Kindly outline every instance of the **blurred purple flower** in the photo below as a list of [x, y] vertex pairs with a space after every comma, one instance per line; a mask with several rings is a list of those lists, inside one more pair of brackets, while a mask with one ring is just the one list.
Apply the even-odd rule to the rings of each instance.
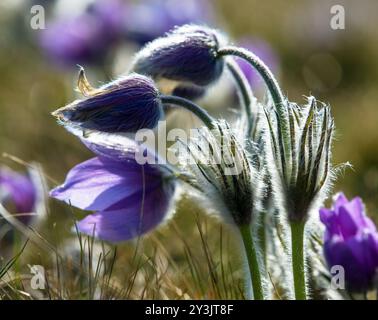
[[174, 27], [190, 23], [199, 23], [210, 22], [212, 19], [212, 11], [211, 6], [208, 0], [188, 0], [184, 1], [178, 0], [147, 0], [142, 2], [130, 4], [129, 5], [124, 22], [124, 29], [126, 38], [139, 44], [142, 45], [162, 35], [170, 30]]
[[121, 34], [124, 10], [125, 10], [123, 2], [119, 0], [99, 0], [88, 7], [86, 11], [71, 18], [60, 18], [54, 21], [48, 22], [47, 27], [41, 34], [40, 43], [46, 54], [55, 62], [62, 65], [71, 65], [79, 63], [87, 63], [102, 62], [113, 45], [119, 38]]
[[[29, 176], [21, 174], [4, 167], [0, 167], [0, 203], [9, 211], [14, 214], [30, 213], [34, 211], [36, 204], [37, 192], [35, 186]], [[31, 216], [22, 216], [22, 215], [17, 218], [24, 223], [29, 223], [31, 219]]]
[[340, 265], [344, 267], [345, 273], [345, 279], [348, 289], [352, 291], [366, 291], [371, 287], [378, 273], [378, 234], [374, 223], [366, 216], [363, 202], [358, 196], [349, 202], [344, 194], [340, 193], [336, 197], [332, 210], [324, 208], [320, 210], [320, 219], [326, 225], [326, 230], [324, 240], [324, 252], [327, 263], [330, 268], [335, 265]]
[[[279, 59], [273, 48], [265, 41], [261, 39], [257, 38], [245, 38], [238, 42], [239, 46], [243, 47], [251, 51], [259, 57], [271, 70], [276, 76], [279, 71]], [[253, 89], [256, 89], [263, 85], [263, 81], [257, 71], [246, 61], [241, 59], [236, 59], [239, 65]]]
[[89, 83], [85, 77], [84, 70], [81, 68], [79, 78], [79, 88], [86, 97], [85, 99], [77, 100], [70, 104], [57, 110], [53, 113], [63, 124], [70, 123], [79, 125], [83, 128], [92, 129], [107, 132], [135, 132], [140, 129], [145, 128], [151, 129], [155, 127], [163, 115], [163, 108], [162, 103], [159, 97], [159, 93], [154, 83], [150, 78], [136, 74], [131, 74], [109, 83], [98, 89], [91, 88]]
[[176, 184], [170, 172], [165, 166], [146, 163], [142, 165], [136, 161], [137, 150], [124, 144], [120, 145], [112, 144], [108, 146], [84, 141], [92, 151], [96, 152], [97, 156], [76, 166], [68, 173], [65, 183], [50, 192], [52, 197], [84, 210], [92, 210], [96, 212], [87, 216], [77, 224], [79, 231], [86, 234], [95, 236], [103, 240], [114, 242], [125, 241], [144, 234], [156, 227], [166, 219], [174, 193]]

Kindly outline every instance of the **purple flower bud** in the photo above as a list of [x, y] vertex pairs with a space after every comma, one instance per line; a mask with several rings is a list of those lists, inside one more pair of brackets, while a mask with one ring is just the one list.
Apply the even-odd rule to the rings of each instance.
[[97, 144], [90, 141], [84, 141], [91, 150], [96, 152], [98, 156], [76, 166], [68, 173], [65, 183], [50, 192], [52, 197], [84, 210], [92, 210], [96, 212], [87, 216], [77, 224], [79, 231], [89, 235], [93, 235], [103, 240], [116, 242], [128, 240], [146, 233], [156, 227], [167, 218], [176, 185], [175, 181], [166, 167], [158, 165], [146, 164], [139, 164], [135, 155], [138, 151], [135, 142], [130, 141], [128, 146], [124, 143], [120, 145], [114, 144]]
[[[28, 175], [23, 175], [1, 166], [0, 171], [0, 203], [9, 211], [14, 214], [29, 213], [33, 212], [35, 209], [37, 195], [36, 194], [36, 189], [32, 181]], [[18, 216], [19, 220], [25, 223], [29, 223], [31, 216], [23, 216]]]
[[[217, 31], [203, 26], [189, 25], [185, 25], [175, 29], [166, 35], [151, 42], [147, 45], [136, 55], [133, 67], [135, 72], [151, 76], [155, 81], [164, 80], [170, 80], [176, 82], [176, 86], [182, 83], [186, 85], [193, 84], [199, 86], [206, 86], [217, 80], [223, 72], [224, 64], [224, 59], [217, 59], [217, 52], [220, 42], [223, 42], [223, 38]], [[162, 88], [163, 93], [165, 88]]]
[[92, 88], [86, 79], [82, 68], [80, 73], [78, 85], [79, 89], [87, 98], [78, 100], [56, 111], [52, 114], [65, 124], [75, 124], [84, 128], [97, 130], [110, 133], [119, 132], [135, 132], [142, 128], [154, 128], [163, 114], [163, 109], [161, 101], [159, 97], [159, 93], [152, 80], [144, 76], [133, 74], [123, 77], [97, 89]]
[[331, 210], [324, 208], [320, 210], [320, 219], [326, 225], [326, 230], [324, 240], [324, 252], [327, 263], [330, 268], [335, 265], [339, 265], [343, 267], [345, 271], [345, 280], [349, 291], [366, 291], [372, 286], [374, 281], [378, 274], [378, 234], [374, 223], [366, 216], [363, 202], [358, 196], [349, 202], [344, 193], [338, 194]]

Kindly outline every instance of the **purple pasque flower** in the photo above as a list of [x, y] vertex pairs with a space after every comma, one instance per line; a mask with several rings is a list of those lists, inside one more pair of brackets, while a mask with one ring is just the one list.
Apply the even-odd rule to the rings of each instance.
[[63, 185], [57, 187], [50, 192], [50, 196], [81, 209], [95, 211], [76, 224], [80, 232], [97, 237], [105, 241], [116, 242], [128, 240], [146, 233], [156, 227], [168, 218], [171, 204], [176, 188], [176, 183], [171, 171], [166, 166], [147, 163], [141, 164], [138, 160], [138, 152], [150, 151], [137, 146], [136, 142], [123, 137], [117, 137], [123, 141], [119, 144], [112, 142], [108, 143], [104, 139], [101, 143], [92, 141], [86, 137], [83, 141], [90, 149], [96, 153], [96, 157], [79, 164], [70, 170]]
[[127, 39], [137, 43], [143, 45], [152, 40], [163, 35], [174, 27], [190, 23], [204, 23], [212, 20], [212, 12], [210, 4], [208, 0], [189, 0], [185, 1], [177, 0], [144, 0], [146, 1], [135, 3], [129, 3], [124, 22], [124, 34]]
[[326, 225], [326, 230], [324, 240], [324, 252], [327, 263], [330, 268], [335, 265], [340, 265], [344, 267], [345, 273], [345, 280], [349, 290], [354, 291], [366, 291], [371, 287], [378, 274], [378, 233], [374, 224], [366, 215], [364, 205], [361, 199], [357, 197], [349, 201], [342, 192], [336, 196], [332, 209], [320, 208], [320, 219]]
[[[258, 56], [271, 70], [274, 74], [278, 74], [279, 70], [279, 59], [273, 48], [267, 42], [262, 39], [258, 38], [254, 38], [244, 38], [239, 41], [239, 45], [249, 50]], [[260, 86], [263, 85], [263, 81], [261, 77], [255, 69], [251, 67], [249, 63], [242, 59], [237, 59], [237, 62], [250, 84], [251, 84], [252, 88], [256, 89]]]
[[131, 74], [118, 79], [97, 89], [92, 88], [85, 77], [84, 70], [81, 69], [79, 77], [78, 87], [86, 97], [81, 100], [77, 100], [66, 106], [55, 111], [53, 115], [64, 124], [75, 124], [87, 129], [97, 130], [110, 133], [119, 132], [135, 132], [140, 129], [145, 128], [151, 129], [155, 127], [163, 115], [163, 108], [158, 91], [154, 83], [150, 78], [136, 74]]
[[[210, 85], [220, 78], [224, 68], [224, 59], [216, 57], [220, 45], [224, 42], [223, 37], [218, 31], [204, 26], [192, 25], [185, 25], [174, 29], [163, 37], [158, 38], [148, 44], [136, 54], [132, 68], [134, 72], [150, 76], [162, 86], [161, 91], [166, 93], [165, 86], [171, 90], [176, 87], [182, 85], [186, 87], [185, 91], [188, 93], [188, 86], [192, 85], [202, 87]], [[199, 93], [198, 89], [190, 93]]]
[[[36, 187], [29, 175], [18, 173], [6, 167], [0, 167], [0, 203], [9, 211], [14, 214], [30, 213], [35, 210], [37, 198], [37, 192]], [[31, 219], [31, 215], [18, 215], [18, 219], [24, 223], [29, 223]]]
[[41, 33], [40, 44], [45, 53], [56, 63], [62, 65], [74, 65], [80, 63], [102, 63], [113, 46], [121, 36], [124, 6], [120, 0], [112, 0], [108, 1], [102, 0], [98, 0], [83, 12], [70, 18], [64, 17], [58, 18], [54, 21], [48, 22], [47, 28]]

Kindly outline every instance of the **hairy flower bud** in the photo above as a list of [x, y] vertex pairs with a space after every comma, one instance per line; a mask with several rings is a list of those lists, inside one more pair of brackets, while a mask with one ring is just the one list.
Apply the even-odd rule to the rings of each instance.
[[[217, 80], [223, 72], [224, 64], [224, 59], [217, 59], [217, 52], [220, 42], [223, 42], [222, 36], [215, 30], [203, 26], [189, 25], [184, 25], [149, 43], [140, 51], [136, 55], [133, 66], [133, 71], [150, 76], [157, 81], [162, 80], [169, 80], [177, 82], [174, 86], [186, 85], [186, 87], [192, 84], [199, 86], [205, 86], [209, 85]], [[195, 94], [199, 94], [196, 90]]]
[[140, 129], [145, 128], [154, 128], [163, 115], [163, 109], [161, 101], [159, 97], [159, 93], [152, 80], [148, 77], [136, 74], [132, 74], [114, 81], [97, 89], [92, 88], [85, 77], [83, 69], [81, 69], [78, 83], [78, 87], [81, 92], [86, 98], [81, 100], [77, 100], [66, 106], [57, 110], [52, 114], [65, 124], [73, 124], [81, 126], [83, 128], [112, 133], [119, 132], [135, 132]]
[[285, 152], [283, 138], [280, 129], [282, 125], [275, 112], [265, 110], [267, 116], [273, 156], [276, 166], [269, 166], [276, 169], [271, 172], [274, 177], [278, 172], [279, 178], [280, 182], [276, 189], [282, 194], [282, 199], [288, 213], [288, 217], [290, 221], [305, 221], [307, 218], [307, 213], [319, 194], [326, 189], [326, 185], [330, 177], [330, 167], [331, 143], [334, 126], [334, 122], [330, 112], [330, 107], [323, 104], [320, 107], [314, 97], [310, 97], [308, 101], [308, 105], [301, 107], [294, 103], [289, 102], [285, 102], [285, 108], [287, 112], [289, 123], [289, 139], [290, 152]]
[[233, 223], [238, 226], [249, 225], [253, 217], [254, 210], [258, 207], [260, 196], [258, 192], [262, 190], [260, 183], [261, 181], [259, 173], [250, 161], [245, 150], [236, 138], [228, 124], [224, 121], [219, 121], [215, 123], [215, 128], [212, 130], [205, 128], [198, 129], [198, 137], [192, 137], [187, 146], [189, 153], [189, 159], [184, 159], [185, 167], [195, 179], [195, 187], [200, 190], [205, 199], [211, 201], [211, 203], [227, 222]]

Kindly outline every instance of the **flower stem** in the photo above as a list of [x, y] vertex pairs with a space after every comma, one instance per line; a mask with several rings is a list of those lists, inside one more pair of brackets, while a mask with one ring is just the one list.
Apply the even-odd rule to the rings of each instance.
[[[286, 104], [284, 96], [273, 74], [266, 64], [257, 56], [253, 53], [243, 48], [236, 47], [232, 46], [227, 46], [218, 50], [217, 54], [221, 57], [230, 55], [232, 56], [236, 56], [245, 60], [249, 63], [256, 69], [265, 82], [273, 100], [277, 112], [278, 120], [280, 128], [279, 130], [282, 137], [282, 147], [286, 156], [290, 155], [290, 135], [288, 113]], [[280, 141], [281, 144], [281, 138]]]
[[189, 100], [178, 96], [162, 95], [160, 97], [163, 104], [171, 104], [182, 107], [196, 115], [210, 130], [214, 129], [214, 124], [215, 120], [208, 113], [208, 112], [196, 104]]
[[253, 116], [251, 106], [253, 94], [248, 82], [248, 81], [238, 65], [234, 60], [230, 59], [231, 60], [227, 60], [226, 64], [236, 84], [241, 102], [245, 110], [248, 126], [246, 132], [246, 138], [250, 135], [253, 125]]
[[262, 286], [260, 270], [257, 253], [255, 247], [251, 234], [250, 227], [249, 225], [243, 225], [238, 227], [239, 228], [244, 246], [248, 263], [251, 278], [252, 282], [253, 294], [255, 300], [264, 300], [264, 296]]
[[230, 55], [239, 57], [245, 60], [251, 64], [259, 73], [264, 80], [272, 96], [272, 98], [278, 110], [279, 114], [282, 112], [286, 112], [284, 109], [284, 97], [276, 79], [270, 70], [261, 59], [251, 52], [245, 49], [231, 46], [227, 46], [220, 49], [217, 53], [220, 56], [225, 56]]
[[306, 289], [305, 267], [304, 246], [304, 234], [305, 222], [290, 222], [291, 229], [291, 233], [292, 255], [292, 264], [294, 284], [295, 300], [307, 300]]

